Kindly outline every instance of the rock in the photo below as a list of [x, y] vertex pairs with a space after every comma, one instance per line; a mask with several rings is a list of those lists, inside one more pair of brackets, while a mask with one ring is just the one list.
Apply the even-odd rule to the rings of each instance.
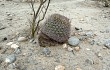
[[95, 43], [94, 39], [93, 41], [92, 39], [89, 43], [92, 45], [96, 44]]
[[103, 44], [100, 42], [95, 43], [99, 46], [101, 46]]
[[83, 41], [87, 39], [87, 37], [85, 36], [81, 36], [80, 35], [79, 40]]
[[63, 44], [63, 48], [66, 49], [68, 48], [67, 44]]
[[102, 54], [101, 53], [97, 53], [98, 58], [99, 57], [102, 57]]
[[11, 48], [15, 49], [20, 47], [19, 46], [15, 44], [13, 44], [12, 43]]
[[94, 63], [92, 60], [88, 59], [86, 59], [85, 62], [86, 65], [90, 64], [89, 65], [95, 64]]
[[9, 64], [8, 68], [9, 66], [9, 69], [13, 69], [17, 67], [16, 66], [15, 63], [11, 63], [13, 64]]
[[75, 47], [76, 46], [80, 43], [79, 39], [76, 37], [71, 37], [68, 39], [68, 43], [73, 46]]
[[27, 41], [27, 38], [23, 37], [19, 37], [18, 40], [18, 42], [22, 42]]
[[49, 56], [51, 52], [48, 48], [44, 48], [42, 52], [45, 56]]
[[65, 70], [65, 67], [61, 65], [59, 65], [55, 67], [55, 70]]
[[31, 43], [36, 39], [30, 39], [29, 43], [30, 42]]
[[74, 49], [77, 51], [81, 50], [80, 49], [80, 47], [75, 47]]
[[18, 48], [16, 48], [14, 52], [16, 54], [18, 54], [22, 51]]
[[85, 35], [89, 37], [93, 36], [93, 32], [89, 31], [91, 32], [87, 32]]
[[90, 51], [92, 49], [86, 48], [86, 50]]
[[69, 52], [70, 50], [70, 52], [73, 51], [73, 48], [69, 47], [67, 48]]
[[104, 46], [108, 48], [109, 50], [110, 48], [110, 40], [107, 40], [104, 44]]
[[16, 58], [15, 54], [14, 54], [7, 56], [7, 58], [5, 60], [6, 63], [13, 63], [16, 59]]
[[14, 42], [10, 42], [5, 45], [9, 46], [13, 44], [13, 43]]

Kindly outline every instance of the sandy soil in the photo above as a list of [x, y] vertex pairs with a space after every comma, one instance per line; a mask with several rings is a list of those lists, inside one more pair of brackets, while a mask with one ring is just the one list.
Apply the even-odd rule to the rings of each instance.
[[[0, 49], [0, 70], [54, 70], [57, 65], [61, 65], [65, 66], [65, 70], [77, 70], [77, 68], [81, 68], [83, 70], [110, 70], [110, 50], [106, 48], [104, 50], [103, 46], [104, 48], [103, 44], [106, 39], [110, 39], [110, 9], [109, 7], [107, 8], [104, 7], [99, 4], [97, 5], [95, 1], [91, 1], [87, 0], [88, 1], [80, 0], [59, 0], [53, 0], [48, 10], [46, 17], [54, 13], [58, 13], [63, 15], [67, 17], [71, 20], [72, 29], [71, 33], [73, 36], [75, 29], [74, 31], [74, 27], [83, 28], [81, 29], [85, 32], [88, 31], [92, 31], [96, 36], [87, 40], [81, 41], [79, 45], [77, 45], [81, 48], [80, 51], [75, 51], [74, 49], [75, 55], [71, 52], [67, 51], [68, 50], [63, 49], [63, 45], [61, 45], [54, 47], [49, 47], [49, 49], [51, 52], [51, 56], [46, 57], [40, 53], [42, 53], [42, 51], [43, 47], [39, 47], [37, 43], [35, 44], [28, 42], [30, 41], [22, 42], [17, 42], [18, 37], [23, 36], [27, 36], [29, 32], [29, 20], [31, 17], [32, 12], [28, 3], [24, 2], [8, 1], [0, 1]], [[12, 67], [8, 66], [4, 67], [4, 61], [7, 56], [13, 53], [13, 50], [8, 47], [6, 44], [12, 41], [20, 46], [20, 48], [21, 52], [18, 54], [16, 54], [16, 58], [17, 58], [15, 62], [16, 66], [14, 69]], [[94, 40], [96, 44], [92, 45], [89, 42], [90, 40]], [[8, 50], [3, 53], [2, 53], [5, 48], [6, 50], [7, 46], [8, 48]], [[4, 38], [7, 37], [7, 41], [3, 41], [3, 37]], [[96, 53], [100, 53], [101, 55], [99, 58]], [[97, 43], [100, 43], [100, 45], [97, 45]], [[89, 49], [91, 50], [86, 50]], [[85, 61], [88, 60], [90, 61]]]

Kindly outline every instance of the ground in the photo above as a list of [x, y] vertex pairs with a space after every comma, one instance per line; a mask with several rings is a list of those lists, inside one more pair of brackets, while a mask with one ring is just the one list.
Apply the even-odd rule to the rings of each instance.
[[[65, 70], [77, 70], [77, 68], [81, 68], [83, 70], [110, 70], [110, 51], [109, 49], [104, 47], [104, 42], [106, 39], [110, 39], [110, 11], [109, 7], [104, 7], [96, 2], [97, 1], [85, 0], [67, 0], [69, 1], [63, 0], [55, 0], [53, 1], [52, 1], [49, 7], [48, 11], [46, 15], [46, 18], [50, 15], [54, 13], [58, 13], [63, 15], [69, 18], [71, 22], [71, 35], [75, 35], [73, 34], [78, 32], [76, 31], [75, 31], [74, 27], [81, 28], [82, 28], [83, 31], [82, 32], [92, 31], [95, 36], [87, 40], [80, 41], [80, 44], [77, 46], [81, 48], [80, 49], [79, 51], [75, 51], [74, 49], [75, 54], [64, 49], [63, 46], [63, 45], [48, 47], [50, 51], [51, 51], [50, 56], [45, 56], [41, 54], [42, 52], [43, 47], [39, 47], [38, 43], [36, 43], [34, 44], [29, 42], [29, 40], [25, 42], [17, 42], [18, 37], [23, 36], [28, 36], [29, 34], [29, 19], [31, 18], [32, 14], [31, 7], [30, 9], [29, 3], [25, 2], [11, 1], [0, 1], [0, 70], [54, 70], [57, 65], [63, 65], [65, 68]], [[5, 65], [4, 66], [5, 59], [8, 55], [13, 54], [13, 50], [8, 46], [5, 45], [9, 42], [13, 42], [20, 46], [20, 48], [21, 52], [18, 54], [16, 54], [16, 61], [13, 63], [17, 66], [14, 69], [8, 65], [9, 66], [4, 67]], [[90, 43], [90, 40], [94, 40], [95, 42], [92, 46]], [[5, 49], [8, 48], [4, 53], [3, 52], [4, 48]], [[7, 40], [3, 40], [6, 36]], [[98, 57], [98, 53], [102, 54]], [[70, 47], [73, 47], [71, 46], [67, 45]]]

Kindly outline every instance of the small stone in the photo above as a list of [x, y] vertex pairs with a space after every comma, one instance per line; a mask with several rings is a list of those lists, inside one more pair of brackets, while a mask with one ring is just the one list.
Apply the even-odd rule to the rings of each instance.
[[44, 48], [42, 52], [45, 56], [49, 56], [51, 52], [48, 48]]
[[35, 39], [32, 39], [28, 42], [32, 43], [34, 40]]
[[19, 48], [19, 46], [15, 44], [12, 44], [11, 47], [12, 48], [17, 49], [15, 48]]
[[68, 39], [68, 43], [73, 46], [75, 47], [76, 46], [80, 43], [79, 39], [76, 37], [71, 37]]
[[87, 64], [92, 65], [94, 62], [92, 60], [88, 59], [85, 60], [86, 65], [89, 65]]
[[105, 49], [108, 48], [104, 46], [101, 48]]
[[85, 35], [89, 37], [93, 36], [93, 32], [87, 32]]
[[87, 37], [85, 36], [81, 36], [80, 35], [79, 40], [83, 41], [87, 39]]
[[74, 50], [72, 49], [74, 48], [68, 47], [68, 51], [70, 51], [70, 52]]
[[16, 54], [18, 54], [22, 51], [18, 48], [16, 48], [14, 52]]
[[7, 56], [7, 58], [5, 60], [6, 63], [13, 63], [16, 59], [16, 58], [15, 54], [14, 54]]
[[75, 47], [74, 49], [77, 51], [81, 50], [80, 49], [80, 47]]
[[76, 70], [83, 70], [80, 68], [76, 68]]
[[104, 44], [104, 46], [108, 48], [109, 50], [110, 48], [110, 40], [107, 40]]
[[84, 21], [83, 17], [82, 19], [81, 17], [80, 21]]
[[24, 53], [22, 55], [24, 56], [28, 54]]
[[55, 67], [55, 70], [65, 70], [65, 67], [61, 65], [59, 65]]
[[67, 44], [63, 44], [63, 48], [66, 49], [68, 48]]
[[27, 40], [27, 38], [23, 37], [19, 37], [18, 40], [18, 42], [23, 42]]
[[76, 30], [80, 30], [80, 28], [75, 27]]
[[16, 36], [20, 34], [19, 32], [16, 32], [15, 36], [16, 34]]
[[97, 42], [97, 45], [100, 46], [103, 44], [101, 42]]
[[7, 20], [12, 20], [12, 18], [7, 18]]
[[101, 53], [97, 53], [98, 58], [99, 57], [102, 57], [102, 54]]
[[10, 63], [8, 67], [11, 69], [17, 68], [16, 67], [15, 63], [12, 63], [11, 65]]
[[14, 42], [10, 42], [5, 45], [9, 46], [13, 44], [13, 43]]
[[86, 50], [90, 51], [89, 47], [88, 49], [87, 47]]
[[91, 45], [94, 45], [95, 41], [93, 40], [89, 42]]

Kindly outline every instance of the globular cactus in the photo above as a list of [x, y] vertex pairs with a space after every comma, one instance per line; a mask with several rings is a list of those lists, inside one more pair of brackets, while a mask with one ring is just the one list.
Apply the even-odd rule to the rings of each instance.
[[41, 32], [39, 36], [40, 41], [39, 39], [40, 42], [41, 40], [41, 36], [42, 38], [43, 39], [47, 39], [45, 40], [50, 39], [51, 41], [55, 41], [59, 43], [63, 43], [67, 41], [70, 35], [70, 23], [68, 18], [62, 15], [58, 14], [54, 14], [50, 16], [42, 26], [41, 28]]

